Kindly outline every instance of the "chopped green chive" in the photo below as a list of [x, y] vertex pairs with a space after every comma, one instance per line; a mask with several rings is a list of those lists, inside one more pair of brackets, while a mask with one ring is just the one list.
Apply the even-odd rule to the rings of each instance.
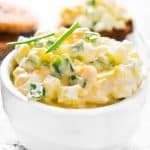
[[45, 96], [45, 89], [41, 84], [37, 83], [30, 83], [30, 94], [33, 99], [40, 100]]
[[71, 35], [76, 29], [80, 27], [79, 22], [78, 24], [77, 22], [73, 24], [63, 35], [59, 38], [48, 48], [47, 53], [53, 51], [55, 51], [67, 37]]
[[44, 35], [31, 38], [24, 41], [10, 42], [6, 44], [9, 45], [18, 45], [22, 44], [29, 43], [40, 40], [44, 38], [49, 37], [55, 35], [55, 33], [50, 33], [45, 35]]
[[51, 46], [54, 42], [55, 41], [49, 40], [46, 42], [47, 47]]
[[37, 86], [35, 85], [37, 84], [31, 83], [30, 85], [30, 89], [36, 89]]
[[100, 64], [104, 66], [110, 67], [114, 67], [116, 65], [112, 62], [107, 63], [100, 59], [95, 60]]
[[69, 81], [71, 85], [78, 84], [80, 84], [84, 89], [86, 87], [87, 81], [81, 77], [80, 77], [77, 75], [72, 75], [69, 77]]
[[74, 81], [78, 79], [79, 78], [75, 75], [72, 75], [70, 78], [71, 81]]
[[99, 59], [97, 59], [94, 61], [89, 62], [90, 64], [95, 65], [100, 65], [104, 67], [114, 67], [116, 65], [112, 62], [107, 63], [103, 60], [98, 58]]
[[58, 73], [61, 77], [62, 73], [62, 66], [64, 62], [64, 61], [62, 57], [58, 56], [58, 58], [57, 56], [52, 64], [53, 67], [56, 73]]
[[51, 63], [53, 70], [52, 68], [53, 74], [53, 75], [59, 77], [59, 78], [62, 77], [63, 77], [63, 76], [67, 71], [67, 73], [71, 73], [75, 71], [73, 64], [70, 58], [66, 57], [57, 56], [52, 63], [52, 65]]
[[96, 62], [98, 62], [100, 64], [106, 66], [110, 64], [106, 64], [103, 60], [99, 59], [97, 59]]
[[85, 39], [87, 42], [91, 42], [92, 43], [96, 42], [96, 40], [100, 37], [99, 33], [96, 33], [94, 32], [89, 31], [85, 33]]
[[94, 6], [96, 5], [96, 0], [88, 0], [88, 4]]
[[77, 44], [73, 45], [72, 50], [74, 52], [80, 52], [84, 51], [84, 45], [82, 41], [78, 42]]
[[75, 70], [72, 62], [69, 58], [65, 58], [66, 61], [69, 66], [71, 71], [74, 72]]

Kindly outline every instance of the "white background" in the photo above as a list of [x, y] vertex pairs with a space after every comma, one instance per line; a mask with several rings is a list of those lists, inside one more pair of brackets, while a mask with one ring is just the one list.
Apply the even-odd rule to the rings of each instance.
[[[2, 1], [7, 1], [11, 3], [16, 4], [20, 6], [30, 10], [34, 14], [36, 15], [40, 22], [39, 28], [43, 30], [51, 30], [56, 27], [56, 23], [57, 24], [59, 19], [58, 15], [59, 9], [65, 5], [71, 5], [79, 2], [84, 0], [4, 0]], [[118, 0], [118, 1], [126, 6], [134, 18], [135, 19], [137, 31], [141, 34], [145, 41], [150, 45], [150, 1], [148, 0]], [[141, 124], [139, 129], [137, 133], [133, 139], [132, 144], [134, 148], [131, 149], [138, 150], [150, 150], [150, 97], [150, 93], [148, 97], [147, 95], [147, 102], [144, 109], [142, 116]], [[0, 150], [7, 150], [5, 149], [11, 150], [9, 146], [7, 148], [7, 146], [16, 141], [16, 138], [6, 117], [2, 109], [1, 98], [0, 99]]]

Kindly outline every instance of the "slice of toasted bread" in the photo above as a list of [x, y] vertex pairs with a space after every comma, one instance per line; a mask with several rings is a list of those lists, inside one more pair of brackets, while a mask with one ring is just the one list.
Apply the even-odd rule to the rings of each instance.
[[101, 36], [104, 36], [112, 38], [120, 41], [125, 39], [128, 34], [132, 32], [133, 32], [133, 23], [131, 20], [126, 23], [126, 27], [123, 29], [116, 29], [114, 28], [113, 30], [109, 31], [102, 31], [100, 32]]
[[0, 32], [3, 32], [17, 34], [28, 33], [36, 30], [37, 28], [37, 21], [30, 13], [23, 9], [13, 6], [10, 5], [2, 2], [0, 2]]
[[[126, 23], [126, 27], [123, 29], [115, 29], [114, 27], [114, 29], [110, 31], [104, 30], [106, 31], [102, 31], [98, 32], [102, 35], [100, 36], [109, 37], [120, 41], [124, 40], [129, 33], [132, 33], [134, 28], [133, 27], [133, 22], [134, 21], [130, 20]], [[69, 25], [62, 24], [59, 26], [62, 26], [68, 28], [71, 26]]]

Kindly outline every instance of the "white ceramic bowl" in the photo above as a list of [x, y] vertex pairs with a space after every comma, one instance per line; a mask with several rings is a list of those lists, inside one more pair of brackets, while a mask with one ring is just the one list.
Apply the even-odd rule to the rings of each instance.
[[117, 148], [120, 150], [122, 146], [127, 144], [135, 131], [138, 124], [140, 113], [144, 103], [146, 94], [147, 85], [145, 80], [142, 86], [137, 93], [133, 96], [116, 104], [100, 108], [88, 109], [66, 109], [49, 106], [36, 102], [28, 101], [26, 97], [21, 94], [13, 85], [10, 79], [9, 73], [10, 65], [14, 55], [15, 51], [13, 51], [5, 58], [1, 66], [1, 80], [2, 92], [4, 108], [17, 134], [23, 145], [24, 145], [31, 150], [51, 150], [49, 149], [64, 150], [62, 149], [68, 150], [75, 149], [73, 150], [86, 149], [84, 150], [106, 149], [117, 150]]

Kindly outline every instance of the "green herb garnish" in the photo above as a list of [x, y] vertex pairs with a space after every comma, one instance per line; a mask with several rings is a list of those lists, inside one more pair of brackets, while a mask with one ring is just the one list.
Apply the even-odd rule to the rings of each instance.
[[30, 38], [27, 40], [22, 41], [12, 42], [7, 43], [7, 45], [18, 45], [28, 43], [34, 42], [42, 39], [48, 37], [55, 35], [55, 33], [50, 33], [48, 34], [35, 37], [31, 38]]
[[86, 87], [87, 81], [88, 80], [86, 80], [81, 77], [77, 75], [72, 75], [69, 77], [69, 81], [71, 85], [78, 84], [80, 84], [84, 89]]
[[73, 76], [70, 76], [70, 80], [73, 81], [79, 80], [77, 79], [79, 78], [75, 75], [71, 75]]
[[67, 37], [71, 35], [76, 29], [80, 27], [79, 23], [75, 22], [77, 23], [75, 23], [65, 32], [64, 33], [61, 37], [60, 37], [48, 48], [47, 53], [53, 51], [55, 51]]
[[52, 65], [56, 73], [60, 75], [58, 76], [61, 76], [63, 71], [62, 64], [63, 66], [64, 60], [62, 57], [58, 56], [57, 56], [53, 62]]
[[37, 86], [35, 85], [37, 84], [31, 83], [30, 86], [30, 90], [34, 90], [33, 89], [35, 90]]
[[35, 83], [30, 83], [30, 88], [29, 86], [30, 90], [30, 94], [33, 99], [40, 100], [45, 96], [45, 89], [41, 84]]
[[98, 65], [105, 67], [114, 67], [116, 65], [112, 62], [106, 63], [105, 61], [99, 58], [94, 61], [88, 62], [91, 64], [96, 66], [100, 66]]
[[70, 68], [71, 72], [74, 72], [75, 70], [72, 62], [69, 58], [65, 58], [66, 61]]
[[47, 47], [51, 46], [54, 42], [55, 41], [49, 40], [46, 42]]
[[95, 6], [96, 4], [96, 0], [88, 0], [87, 4], [90, 5]]
[[110, 64], [106, 64], [102, 59], [97, 59], [96, 62], [104, 66], [108, 66]]
[[82, 41], [78, 42], [77, 44], [73, 45], [72, 50], [74, 52], [80, 52], [84, 51], [84, 46]]
[[100, 37], [99, 33], [96, 33], [94, 32], [89, 31], [85, 33], [85, 37], [84, 37], [86, 41], [91, 43], [95, 43], [98, 38]]
[[115, 63], [111, 62], [109, 62], [107, 63], [100, 59], [95, 60], [100, 64], [107, 67], [114, 67], [115, 65]]
[[75, 70], [72, 62], [70, 59], [71, 58], [65, 57], [57, 56], [52, 63], [53, 73], [53, 75], [59, 77], [63, 77], [63, 76], [66, 72], [67, 74], [70, 73], [72, 74]]

